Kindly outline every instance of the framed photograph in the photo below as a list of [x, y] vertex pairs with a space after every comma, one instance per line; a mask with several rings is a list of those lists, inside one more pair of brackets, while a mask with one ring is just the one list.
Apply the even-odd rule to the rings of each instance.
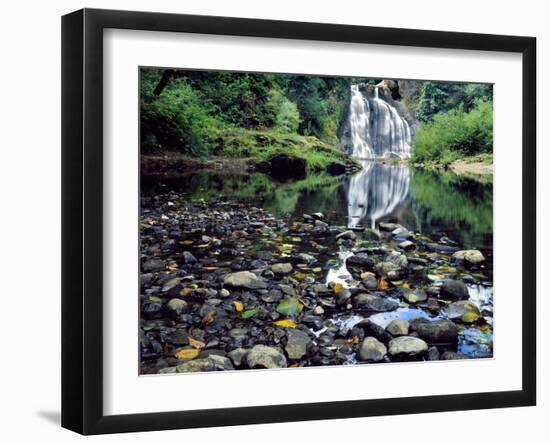
[[535, 38], [217, 17], [84, 9], [62, 17], [63, 184], [62, 426], [83, 434], [93, 434], [536, 405], [535, 271], [536, 243], [535, 114]]

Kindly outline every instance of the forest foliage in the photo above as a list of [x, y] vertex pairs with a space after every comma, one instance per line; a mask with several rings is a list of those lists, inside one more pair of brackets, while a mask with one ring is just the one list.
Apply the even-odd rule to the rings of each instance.
[[196, 156], [223, 153], [227, 134], [234, 138], [236, 129], [245, 138], [260, 131], [282, 135], [286, 134], [314, 137], [334, 147], [339, 147], [338, 132], [346, 108], [351, 79], [292, 75], [281, 75], [200, 71], [175, 71], [159, 93], [158, 88], [165, 70], [145, 67], [140, 73], [140, 114], [142, 152], [149, 153], [168, 150]]
[[433, 162], [448, 164], [457, 159], [487, 153], [492, 153], [493, 143], [493, 116], [492, 85], [484, 84], [428, 82], [423, 83], [416, 96], [410, 101], [419, 124], [413, 139], [413, 160], [417, 162]]

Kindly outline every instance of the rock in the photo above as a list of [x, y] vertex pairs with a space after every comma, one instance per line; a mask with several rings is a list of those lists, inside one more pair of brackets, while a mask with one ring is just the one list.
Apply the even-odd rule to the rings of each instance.
[[163, 260], [159, 259], [149, 259], [143, 263], [142, 268], [144, 272], [154, 272], [161, 271], [165, 269], [165, 264]]
[[311, 264], [315, 262], [316, 260], [317, 259], [313, 256], [305, 253], [300, 253], [298, 256], [299, 259], [303, 262], [307, 264]]
[[230, 291], [224, 288], [223, 288], [219, 290], [219, 296], [223, 298], [228, 298], [230, 295]]
[[407, 240], [413, 238], [413, 236], [406, 228], [402, 227], [399, 227], [391, 231], [393, 237], [394, 237], [399, 240]]
[[162, 308], [162, 304], [157, 302], [148, 302], [143, 304], [143, 312], [144, 316], [148, 319], [151, 319], [157, 316], [160, 312]]
[[358, 358], [363, 361], [378, 362], [384, 359], [384, 358], [387, 353], [387, 349], [385, 345], [373, 337], [366, 337], [361, 344], [358, 354]]
[[176, 287], [181, 283], [181, 279], [179, 278], [173, 278], [164, 283], [164, 284], [161, 290], [161, 292], [165, 293], [168, 292]]
[[351, 291], [347, 289], [342, 289], [336, 296], [336, 304], [339, 306], [345, 305], [351, 297]]
[[460, 249], [457, 247], [451, 246], [438, 244], [436, 243], [425, 243], [424, 245], [425, 249], [429, 252], [434, 252], [444, 254], [452, 254], [458, 251]]
[[474, 322], [480, 318], [481, 314], [476, 304], [470, 301], [466, 300], [461, 300], [463, 301], [454, 302], [450, 304], [443, 309], [444, 314], [450, 319], [460, 321], [466, 323], [470, 323]]
[[305, 332], [298, 329], [288, 329], [287, 334], [288, 340], [285, 349], [287, 354], [290, 359], [297, 360], [301, 359], [307, 352], [307, 348], [311, 341], [309, 335]]
[[435, 361], [439, 360], [440, 356], [438, 348], [434, 346], [433, 346], [428, 349], [427, 361]]
[[325, 311], [324, 310], [322, 307], [323, 306], [316, 306], [313, 310], [313, 314], [317, 315], [321, 315], [324, 314]]
[[405, 269], [408, 265], [407, 257], [403, 254], [396, 252], [388, 255], [385, 260], [375, 265], [375, 269], [378, 274], [387, 276], [393, 272], [400, 272]]
[[478, 250], [462, 250], [454, 253], [452, 256], [457, 262], [466, 264], [467, 265], [476, 266], [481, 264], [485, 262], [485, 258], [482, 253]]
[[253, 269], [263, 269], [267, 267], [268, 265], [268, 263], [267, 262], [260, 259], [256, 259], [251, 262], [250, 265]]
[[394, 339], [390, 341], [389, 346], [389, 351], [388, 351], [391, 356], [398, 357], [406, 356], [409, 357], [421, 355], [427, 352], [428, 346], [426, 342], [419, 338], [414, 337], [410, 336], [401, 336]]
[[404, 336], [408, 335], [409, 331], [409, 322], [405, 320], [399, 319], [395, 319], [390, 322], [386, 328], [386, 329], [391, 335], [395, 337], [400, 336]]
[[446, 351], [441, 356], [441, 360], [457, 360], [468, 359], [468, 355], [458, 352]]
[[246, 360], [248, 368], [256, 369], [263, 368], [268, 369], [283, 368], [287, 367], [287, 362], [286, 358], [279, 348], [262, 345], [257, 345], [250, 349], [246, 355]]
[[198, 261], [197, 260], [192, 253], [188, 251], [184, 251], [183, 254], [183, 258], [185, 263], [188, 264], [194, 264]]
[[414, 250], [416, 247], [416, 246], [413, 242], [409, 240], [406, 240], [398, 244], [398, 247], [406, 251]]
[[379, 223], [379, 226], [380, 230], [385, 231], [393, 231], [398, 228], [402, 226], [399, 225], [394, 223], [387, 223], [381, 222], [383, 223]]
[[437, 299], [432, 297], [429, 297], [427, 301], [427, 308], [430, 312], [435, 313], [439, 312], [440, 308], [440, 307], [439, 303]]
[[438, 344], [451, 343], [456, 343], [458, 338], [458, 328], [456, 324], [449, 320], [435, 320], [431, 321], [424, 318], [416, 318], [410, 321], [410, 329], [418, 334], [419, 337], [430, 343]]
[[282, 275], [291, 273], [293, 269], [293, 267], [291, 263], [276, 263], [271, 266], [271, 270], [277, 275]]
[[439, 293], [440, 298], [453, 301], [464, 300], [469, 298], [469, 294], [467, 286], [463, 282], [459, 280], [447, 280], [441, 285]]
[[178, 316], [183, 313], [187, 310], [187, 303], [183, 300], [176, 298], [174, 298], [169, 301], [166, 305], [167, 309], [172, 313], [173, 313]]
[[335, 239], [338, 240], [338, 239], [349, 240], [356, 240], [357, 236], [354, 231], [349, 230], [347, 230], [343, 232], [337, 235], [336, 235]]
[[328, 224], [320, 220], [316, 219], [314, 223], [315, 228], [322, 229], [326, 229], [328, 228]]
[[378, 281], [374, 273], [369, 272], [365, 272], [360, 275], [360, 278], [361, 276], [363, 286], [368, 290], [376, 290], [378, 287]]
[[425, 291], [421, 289], [416, 289], [414, 290], [403, 288], [402, 289], [403, 298], [409, 303], [412, 304], [421, 303], [427, 300], [428, 297]]
[[224, 279], [224, 285], [237, 288], [256, 289], [264, 289], [268, 287], [267, 283], [255, 274], [249, 271], [239, 271], [241, 272], [231, 273], [226, 275]]
[[317, 212], [310, 215], [316, 220], [320, 220], [324, 219], [324, 214], [320, 212]]
[[168, 368], [159, 371], [159, 373], [171, 373], [204, 372], [228, 370], [232, 370], [235, 369], [231, 362], [228, 358], [219, 355], [211, 354], [207, 356], [209, 357], [192, 360], [179, 365], [175, 366], [175, 372], [172, 368]]
[[346, 260], [346, 266], [352, 267], [356, 267], [371, 270], [375, 264], [375, 261], [365, 253], [359, 253], [350, 256]]
[[233, 350], [227, 354], [228, 356], [232, 361], [235, 367], [239, 367], [243, 364], [243, 360], [246, 355], [248, 351], [249, 350], [240, 347]]
[[393, 300], [372, 294], [368, 293], [363, 293], [356, 295], [353, 299], [354, 305], [358, 308], [378, 312], [385, 312], [394, 310], [398, 308], [399, 303]]

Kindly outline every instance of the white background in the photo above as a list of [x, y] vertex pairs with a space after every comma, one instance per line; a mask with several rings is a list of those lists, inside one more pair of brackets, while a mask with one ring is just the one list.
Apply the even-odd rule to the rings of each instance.
[[[550, 116], [543, 113], [542, 103], [550, 101], [550, 95], [542, 84], [543, 72], [548, 73], [549, 34], [543, 2], [482, 2], [464, 0], [445, 7], [438, 1], [393, 1], [390, 6], [358, 1], [302, 2], [280, 0], [276, 2], [214, 1], [204, 0], [187, 4], [158, 0], [154, 2], [113, 0], [109, 2], [89, 0], [86, 4], [78, 1], [27, 2], [9, 3], [3, 7], [1, 34], [2, 56], [0, 108], [1, 141], [3, 152], [0, 169], [3, 210], [0, 218], [2, 238], [2, 362], [0, 366], [1, 437], [7, 441], [75, 441], [83, 438], [59, 428], [60, 353], [60, 15], [83, 6], [221, 15], [227, 15], [368, 25], [527, 35], [539, 37], [538, 96], [539, 153], [542, 151], [543, 124]], [[145, 442], [179, 438], [209, 440], [222, 438], [227, 442], [299, 440], [331, 441], [343, 439], [405, 439], [409, 442], [463, 441], [469, 439], [498, 441], [517, 440], [547, 434], [550, 394], [544, 375], [549, 369], [548, 352], [540, 344], [550, 340], [549, 329], [541, 324], [543, 316], [539, 314], [539, 398], [539, 406], [532, 408], [388, 417], [166, 432], [96, 437], [95, 441], [119, 440]], [[541, 169], [550, 170], [547, 157], [539, 156], [539, 192], [548, 195], [548, 180], [541, 179]], [[541, 292], [542, 280], [539, 276], [539, 313], [546, 312], [549, 304]], [[550, 222], [547, 206], [539, 209], [539, 226]], [[548, 248], [548, 230], [540, 231], [539, 251]], [[539, 274], [550, 265], [547, 257], [539, 266]], [[205, 384], [204, 395], [213, 395]]]

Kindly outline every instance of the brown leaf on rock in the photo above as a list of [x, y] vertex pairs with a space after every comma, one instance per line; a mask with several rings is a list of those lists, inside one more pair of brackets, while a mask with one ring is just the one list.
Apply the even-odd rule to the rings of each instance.
[[378, 286], [378, 290], [384, 290], [388, 289], [389, 285], [387, 281], [385, 276], [383, 276], [379, 279]]
[[202, 324], [207, 325], [213, 322], [214, 318], [215, 311], [211, 311], [205, 315], [202, 320]]
[[189, 349], [183, 349], [175, 353], [175, 357], [181, 360], [191, 360], [195, 358], [199, 355], [200, 351], [200, 349], [195, 349], [191, 348]]
[[188, 341], [191, 346], [197, 349], [200, 349], [205, 347], [205, 343], [199, 340], [195, 339], [191, 337], [188, 337]]

